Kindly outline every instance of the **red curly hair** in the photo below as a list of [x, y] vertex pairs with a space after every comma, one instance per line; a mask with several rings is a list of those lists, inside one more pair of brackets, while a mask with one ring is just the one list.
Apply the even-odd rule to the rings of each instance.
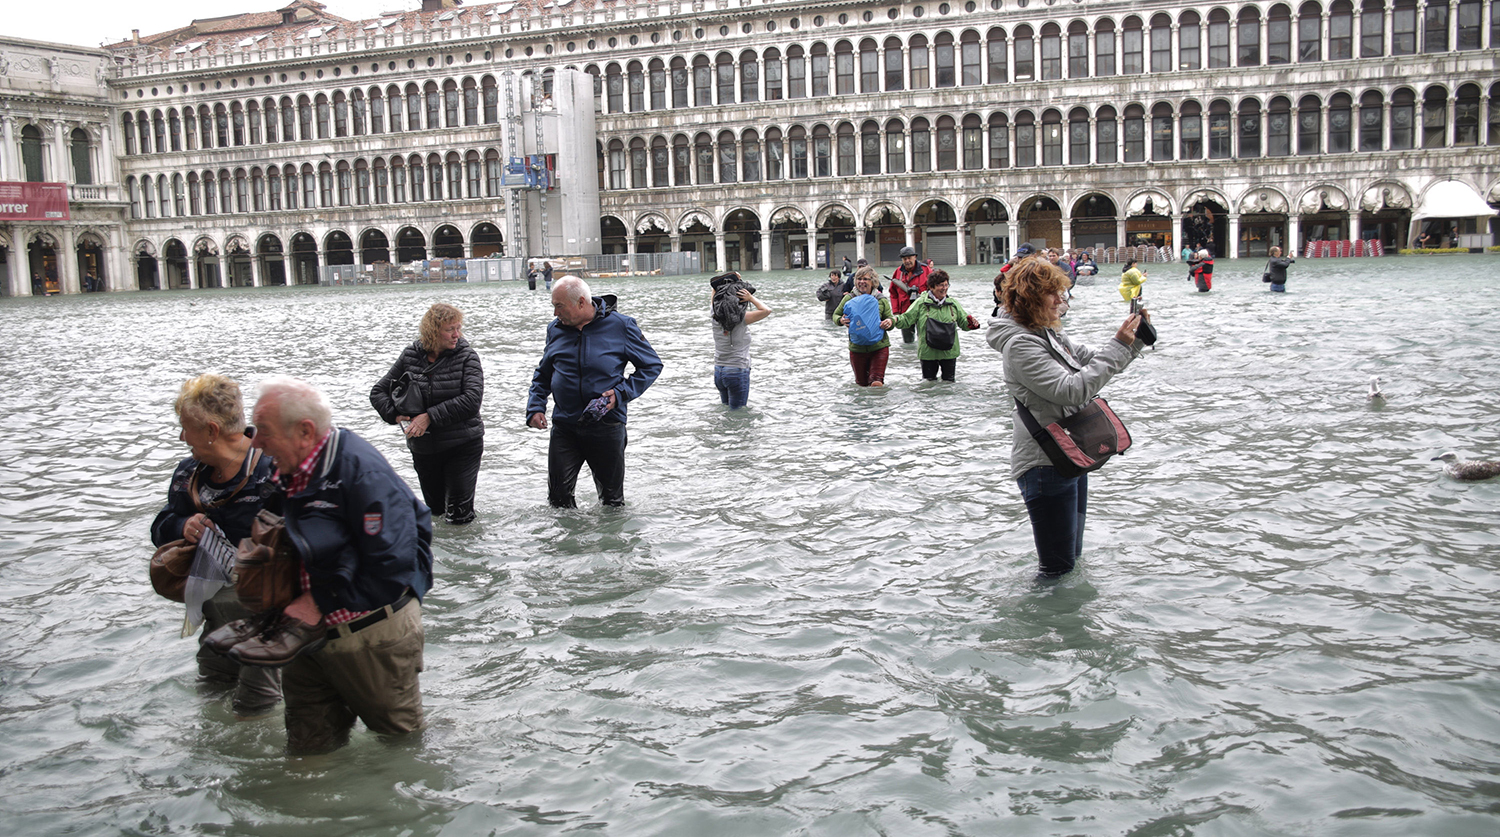
[[1014, 264], [999, 280], [1001, 305], [1018, 325], [1032, 329], [1057, 327], [1060, 323], [1056, 315], [1053, 294], [1066, 293], [1071, 283], [1063, 270], [1044, 259], [1033, 257]]

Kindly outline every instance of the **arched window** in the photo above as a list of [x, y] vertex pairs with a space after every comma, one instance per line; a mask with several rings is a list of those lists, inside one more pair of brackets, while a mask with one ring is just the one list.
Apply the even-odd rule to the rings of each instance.
[[813, 131], [813, 177], [829, 177], [833, 175], [832, 166], [833, 148], [829, 128], [825, 125], [817, 125]]
[[1238, 40], [1237, 66], [1259, 66], [1261, 62], [1260, 35], [1260, 19], [1258, 10], [1252, 6], [1247, 6], [1240, 11], [1238, 18], [1237, 36]]
[[[411, 155], [408, 160], [407, 170], [409, 177], [409, 202], [421, 202], [425, 200], [426, 170], [424, 163], [420, 155]], [[623, 181], [618, 188], [624, 188]], [[304, 165], [304, 172], [308, 168]]]
[[626, 80], [630, 112], [640, 112], [646, 110], [646, 85], [643, 67], [639, 61], [632, 61], [627, 65]]
[[230, 143], [229, 117], [228, 112], [224, 105], [218, 103], [213, 110], [215, 147], [222, 148], [229, 147]]
[[[251, 99], [246, 106], [246, 118], [248, 125], [248, 140], [251, 145], [261, 145], [262, 125], [262, 116], [259, 101]], [[176, 123], [176, 113], [172, 112], [169, 119], [169, 131], [172, 135], [173, 150], [177, 150]]]
[[758, 182], [762, 180], [762, 172], [760, 142], [758, 132], [753, 129], [748, 129], [741, 134], [740, 143], [742, 170], [742, 180], [746, 182]]
[[1116, 44], [1114, 23], [1108, 19], [1101, 19], [1095, 25], [1095, 74], [1099, 76], [1112, 76], [1116, 74]]
[[952, 33], [943, 32], [934, 37], [934, 87], [943, 88], [956, 86], [955, 56], [954, 41]]
[[1060, 112], [1054, 109], [1049, 109], [1043, 112], [1041, 137], [1042, 151], [1042, 165], [1047, 166], [1059, 166], [1063, 164], [1063, 143]]
[[480, 100], [479, 89], [474, 79], [465, 78], [462, 85], [463, 125], [470, 126], [480, 124]]
[[1384, 55], [1384, 26], [1385, 4], [1384, 0], [1363, 0], [1360, 9], [1360, 57], [1378, 57]]
[[[495, 148], [485, 150], [484, 159], [485, 197], [495, 197], [501, 195], [503, 190], [502, 183], [502, 167], [498, 152]], [[378, 160], [377, 162], [376, 175], [378, 184], [381, 173]]]
[[[1487, 144], [1491, 146], [1500, 145], [1500, 81], [1491, 86], [1489, 95], [1488, 110]], [[1492, 36], [1492, 43], [1495, 41]]]
[[1455, 99], [1454, 122], [1454, 146], [1477, 146], [1480, 140], [1480, 120], [1481, 90], [1476, 84], [1464, 84], [1458, 89]]
[[783, 179], [785, 174], [784, 161], [785, 147], [780, 129], [776, 128], [771, 128], [766, 131], [765, 144], [765, 154], [766, 180], [775, 181]]
[[683, 134], [678, 134], [673, 138], [672, 147], [672, 154], [674, 178], [673, 185], [680, 186], [692, 185], [692, 152], [688, 138]]
[[727, 53], [720, 53], [716, 60], [716, 69], [718, 104], [731, 104], [735, 102], [735, 70], [732, 56]]
[[1443, 87], [1435, 85], [1426, 90], [1423, 97], [1422, 116], [1422, 148], [1438, 148], [1447, 146], [1447, 92]]
[[450, 79], [444, 82], [442, 87], [444, 127], [458, 127], [462, 124], [460, 118], [461, 108], [461, 99], [458, 87], [454, 80]]
[[1352, 149], [1353, 132], [1352, 97], [1345, 93], [1339, 93], [1330, 98], [1328, 112], [1328, 153], [1349, 153]]
[[1061, 30], [1056, 23], [1047, 23], [1042, 27], [1040, 40], [1041, 50], [1041, 78], [1045, 80], [1054, 80], [1062, 78]]
[[1068, 78], [1084, 78], [1089, 76], [1089, 54], [1087, 25], [1082, 21], [1075, 21], [1069, 24], [1068, 33]]
[[350, 129], [348, 115], [349, 111], [347, 97], [343, 91], [336, 91], [333, 96], [332, 105], [334, 137], [350, 137]]
[[770, 101], [780, 101], [785, 97], [784, 84], [784, 67], [779, 50], [773, 47], [766, 50], [763, 54], [763, 70], [762, 74], [765, 90], [765, 100]]
[[1179, 124], [1179, 142], [1178, 159], [1183, 160], [1198, 160], [1203, 158], [1202, 125], [1202, 117], [1201, 106], [1198, 102], [1190, 100], [1183, 103], [1180, 109]]
[[986, 46], [988, 73], [988, 80], [990, 84], [997, 84], [1004, 83], [1008, 80], [1007, 59], [1008, 46], [1006, 32], [1001, 28], [993, 28], [988, 31], [986, 38]]
[[156, 192], [153, 180], [150, 176], [143, 176], [141, 179], [141, 189], [144, 205], [144, 217], [148, 219], [156, 217]]
[[1414, 92], [1408, 88], [1400, 88], [1394, 92], [1391, 98], [1390, 115], [1390, 148], [1394, 150], [1410, 149], [1416, 146], [1416, 102]]
[[1152, 161], [1171, 161], [1174, 155], [1173, 140], [1173, 110], [1170, 104], [1164, 102], [1153, 105], [1151, 126], [1152, 138]]
[[787, 174], [789, 179], [804, 179], [808, 177], [808, 144], [805, 129], [800, 125], [791, 127], [788, 133], [787, 140], [789, 163]]
[[429, 81], [424, 86], [423, 91], [425, 102], [426, 129], [433, 130], [441, 127], [441, 115], [442, 105], [439, 90], [435, 82]]
[[[1457, 9], [1456, 30], [1456, 44], [1458, 50], [1476, 50], [1481, 48], [1481, 32], [1482, 4], [1481, 0], [1459, 0]], [[1491, 13], [1492, 17], [1491, 24], [1492, 32], [1500, 28], [1500, 22], [1492, 19], [1498, 10], [1492, 5]], [[1495, 39], [1492, 33], [1492, 47]]]
[[860, 93], [872, 93], [880, 91], [880, 78], [881, 72], [879, 51], [876, 43], [873, 39], [867, 38], [861, 41], [860, 46], [859, 61]]
[[960, 41], [960, 60], [961, 74], [960, 83], [965, 86], [977, 86], [983, 84], [983, 66], [978, 31], [968, 30], [962, 33]]
[[1230, 19], [1227, 11], [1221, 8], [1210, 11], [1208, 22], [1208, 68], [1226, 68], [1230, 66]]
[[1429, 2], [1424, 6], [1423, 25], [1423, 53], [1439, 53], [1448, 51], [1449, 27], [1449, 7], [1447, 3]]
[[885, 132], [886, 165], [885, 169], [887, 173], [904, 173], [906, 169], [906, 150], [904, 126], [900, 120], [892, 119], [886, 123]]
[[1297, 130], [1297, 155], [1315, 155], [1321, 153], [1321, 131], [1323, 122], [1320, 98], [1310, 95], [1301, 98], [1298, 103]]
[[1028, 110], [1023, 110], [1016, 115], [1015, 124], [1015, 166], [1020, 167], [1034, 167], [1036, 163], [1036, 128], [1034, 115]]
[[1417, 7], [1416, 0], [1393, 0], [1391, 11], [1391, 55], [1415, 54], [1417, 50]]
[[[278, 142], [278, 109], [275, 100], [267, 98], [263, 101], [262, 106], [263, 127], [266, 143], [270, 144]], [[191, 144], [190, 134], [187, 141]]]
[[673, 108], [690, 108], [690, 73], [685, 59], [681, 57], [676, 57], [671, 60], [670, 69], [671, 99]]
[[1350, 0], [1337, 0], [1330, 6], [1328, 58], [1332, 60], [1344, 60], [1353, 58], [1353, 8]]
[[872, 120], [866, 120], [861, 127], [860, 141], [861, 173], [867, 175], [877, 175], [881, 173], [881, 149], [879, 124]]
[[186, 192], [183, 178], [181, 174], [174, 174], [172, 178], [172, 190], [174, 213], [175, 216], [180, 217], [185, 216]]
[[630, 143], [630, 187], [634, 189], [647, 188], [648, 154], [644, 140], [640, 138], [633, 138]]
[[917, 118], [911, 122], [911, 156], [912, 160], [911, 169], [914, 173], [928, 172], [932, 170], [931, 153], [931, 141], [930, 124], [926, 118]]
[[761, 80], [760, 67], [756, 53], [752, 50], [744, 50], [740, 57], [740, 101], [748, 103], [760, 101], [760, 84]]
[[1070, 111], [1068, 119], [1068, 163], [1074, 165], [1088, 165], [1090, 161], [1090, 143], [1089, 116], [1087, 110], [1081, 107], [1076, 107]]
[[1383, 149], [1384, 104], [1382, 94], [1377, 90], [1365, 91], [1360, 98], [1359, 117], [1358, 147], [1361, 152], [1379, 151]]
[[1292, 152], [1291, 139], [1292, 125], [1291, 104], [1289, 98], [1277, 96], [1271, 99], [1267, 109], [1267, 156], [1273, 157], [1290, 156]]
[[91, 145], [88, 132], [81, 128], [74, 128], [70, 134], [70, 154], [73, 171], [73, 182], [80, 185], [89, 185], [93, 184], [92, 160]]
[[924, 34], [913, 35], [908, 44], [908, 53], [910, 65], [909, 80], [909, 89], [920, 90], [930, 87], [928, 42]]
[[1179, 20], [1179, 35], [1178, 60], [1179, 68], [1185, 70], [1196, 70], [1202, 68], [1202, 34], [1199, 14], [1193, 11], [1187, 11], [1182, 14]]
[[1322, 61], [1321, 46], [1322, 34], [1321, 7], [1317, 2], [1306, 2], [1298, 10], [1298, 61], [1303, 63]]
[[481, 79], [481, 96], [483, 111], [483, 124], [498, 124], [498, 88], [493, 77], [486, 75]]
[[355, 202], [359, 205], [366, 206], [371, 203], [371, 181], [369, 164], [365, 160], [361, 159], [356, 161], [354, 168]]
[[608, 113], [620, 113], [625, 112], [625, 82], [618, 64], [612, 63], [606, 66], [605, 75], [606, 99]]
[[648, 85], [650, 93], [650, 109], [655, 110], [662, 110], [667, 108], [667, 77], [665, 65], [660, 58], [650, 60], [648, 67]]
[[962, 123], [962, 134], [963, 168], [967, 170], [978, 170], [983, 168], [984, 164], [983, 135], [983, 125], [979, 116], [971, 113], [964, 117]]
[[316, 120], [316, 136], [320, 139], [330, 138], [331, 116], [331, 108], [327, 96], [319, 93], [314, 99]]
[[826, 44], [816, 43], [810, 48], [810, 96], [815, 97], [825, 97], [829, 95], [830, 60]]
[[234, 200], [235, 189], [233, 179], [227, 169], [222, 169], [218, 172], [217, 179], [219, 190], [219, 206], [221, 214], [231, 214], [236, 211]]
[[251, 205], [253, 211], [258, 212], [265, 211], [265, 181], [262, 171], [258, 166], [250, 171]]
[[694, 58], [693, 69], [694, 105], [698, 107], [710, 107], [714, 104], [713, 99], [713, 71], [709, 58], [705, 55], [699, 55]]
[[142, 215], [137, 188], [137, 183], [136, 179], [133, 175], [127, 177], [125, 183], [126, 196], [130, 207], [130, 217], [133, 219], [140, 219]]
[[1122, 74], [1141, 74], [1144, 70], [1144, 44], [1142, 23], [1139, 17], [1131, 16], [1125, 19], [1122, 26]]
[[905, 89], [904, 76], [904, 67], [905, 57], [900, 39], [893, 36], [885, 40], [883, 49], [884, 89], [888, 91], [899, 91]]
[[297, 109], [299, 128], [299, 138], [304, 141], [315, 139], [313, 119], [313, 106], [311, 101], [306, 95], [299, 97]]
[[1266, 63], [1271, 66], [1291, 63], [1292, 48], [1291, 13], [1289, 7], [1283, 4], [1276, 4], [1268, 11], [1266, 26], [1267, 32]]
[[696, 178], [698, 185], [707, 185], [715, 182], [714, 175], [715, 160], [712, 139], [707, 133], [700, 133], [695, 136], [694, 149], [696, 164]]
[[1228, 159], [1232, 157], [1233, 116], [1231, 106], [1228, 101], [1220, 99], [1211, 102], [1208, 121], [1208, 155], [1210, 159]]
[[1261, 132], [1262, 122], [1262, 115], [1259, 101], [1251, 97], [1240, 102], [1237, 115], [1238, 157], [1244, 159], [1260, 157], [1262, 152]]
[[46, 182], [45, 171], [43, 164], [42, 145], [42, 132], [34, 125], [27, 124], [21, 129], [21, 142], [22, 160], [25, 176], [27, 182]]
[[988, 168], [995, 169], [1008, 168], [1010, 159], [1010, 134], [1008, 116], [1003, 113], [994, 113], [989, 118], [988, 124], [989, 136], [989, 151], [987, 164]]
[[[168, 148], [166, 137], [167, 133], [165, 119], [161, 111], [159, 110], [153, 112], [153, 126], [154, 146], [158, 152], [165, 152]], [[239, 145], [243, 144], [243, 135], [239, 136], [240, 141], [235, 144]], [[238, 102], [235, 107], [238, 108]]]
[[1118, 143], [1119, 139], [1118, 126], [1115, 108], [1108, 106], [1103, 106], [1095, 113], [1095, 162], [1101, 164], [1112, 164], [1118, 162]]
[[804, 51], [801, 46], [794, 45], [787, 48], [786, 60], [787, 98], [803, 98], [807, 96], [806, 74], [807, 70]]
[[133, 116], [129, 114], [124, 114], [121, 120], [121, 135], [123, 139], [125, 155], [129, 156], [137, 154], [135, 125]]
[[1146, 125], [1144, 108], [1138, 104], [1132, 104], [1125, 109], [1123, 119], [1124, 162], [1128, 163], [1137, 162], [1144, 162], [1146, 158]]
[[1173, 67], [1172, 56], [1172, 25], [1171, 18], [1165, 14], [1156, 14], [1151, 18], [1150, 27], [1150, 65], [1152, 73], [1163, 73], [1172, 71]]
[[148, 154], [152, 152], [152, 133], [149, 118], [144, 111], [136, 113], [136, 122], [141, 154]]
[[1014, 72], [1016, 82], [1033, 81], [1036, 77], [1033, 31], [1030, 26], [1023, 25], [1016, 28], [1013, 42], [1014, 56]]
[[841, 40], [835, 44], [834, 68], [835, 72], [836, 92], [840, 95], [847, 95], [852, 94], [856, 91], [855, 80], [855, 62], [852, 44], [846, 40]]
[[838, 125], [837, 147], [838, 159], [838, 177], [852, 177], [860, 172], [855, 167], [855, 141], [853, 141], [853, 126], [845, 121], [841, 121]]
[[957, 142], [955, 120], [950, 116], [945, 115], [939, 118], [936, 123], [937, 169], [941, 171], [952, 171], [957, 170]]

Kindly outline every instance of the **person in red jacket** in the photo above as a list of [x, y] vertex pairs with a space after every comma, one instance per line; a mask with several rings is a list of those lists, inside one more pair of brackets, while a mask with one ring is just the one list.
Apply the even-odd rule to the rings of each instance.
[[[906, 311], [914, 300], [926, 290], [929, 277], [932, 271], [930, 263], [919, 263], [915, 248], [908, 246], [900, 250], [901, 264], [891, 275], [891, 303], [893, 313], [898, 316]], [[915, 326], [902, 330], [904, 343], [912, 343], [915, 339]]]
[[1193, 278], [1199, 292], [1207, 292], [1212, 290], [1212, 279], [1214, 264], [1212, 254], [1206, 249], [1200, 249], [1196, 255], [1196, 264], [1193, 271]]

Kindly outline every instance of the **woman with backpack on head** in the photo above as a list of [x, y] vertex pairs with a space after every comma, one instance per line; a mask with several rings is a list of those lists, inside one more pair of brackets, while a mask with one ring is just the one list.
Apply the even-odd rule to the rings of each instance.
[[874, 295], [875, 275], [873, 269], [866, 267], [854, 272], [854, 291], [845, 295], [832, 315], [840, 325], [849, 326], [849, 355], [856, 382], [859, 386], [884, 386], [884, 375], [888, 361], [890, 341], [885, 333], [895, 326], [889, 300]]

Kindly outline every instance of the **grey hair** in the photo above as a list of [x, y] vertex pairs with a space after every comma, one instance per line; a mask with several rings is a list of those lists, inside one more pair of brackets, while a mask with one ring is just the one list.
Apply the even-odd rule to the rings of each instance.
[[593, 296], [590, 286], [581, 278], [573, 275], [565, 275], [555, 280], [553, 285], [554, 293], [560, 291], [569, 299], [576, 299], [580, 297], [589, 298]]
[[262, 381], [257, 406], [268, 402], [277, 405], [277, 412], [282, 428], [289, 428], [305, 420], [312, 420], [318, 435], [326, 434], [332, 427], [332, 412], [326, 397], [309, 383], [299, 379], [282, 376], [276, 376]]

